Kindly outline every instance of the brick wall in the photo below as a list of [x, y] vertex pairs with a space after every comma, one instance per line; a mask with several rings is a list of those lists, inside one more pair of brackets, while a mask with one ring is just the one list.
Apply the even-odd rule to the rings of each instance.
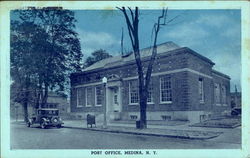
[[[212, 109], [214, 112], [215, 113], [219, 114], [224, 111], [227, 110], [228, 112], [231, 108], [230, 101], [231, 100], [230, 97], [230, 80], [217, 74], [213, 73], [212, 72], [213, 80], [213, 84], [217, 83], [218, 84], [221, 86], [221, 85], [225, 85], [226, 89], [226, 105], [220, 104], [222, 105], [218, 105], [214, 103]], [[213, 99], [214, 101], [214, 97], [213, 95]]]
[[[205, 77], [200, 75], [189, 72], [188, 73], [188, 84], [190, 105], [190, 109], [189, 110], [199, 111], [200, 110], [209, 110], [212, 108], [213, 100], [213, 85], [212, 78]], [[198, 84], [200, 77], [203, 81], [203, 82], [204, 102], [200, 102], [199, 97], [199, 86], [198, 88], [199, 82]]]
[[[153, 75], [151, 80], [154, 84], [153, 92], [153, 96], [154, 104], [148, 104], [147, 110], [148, 112], [161, 111], [212, 111], [222, 111], [228, 107], [218, 107], [214, 105], [214, 82], [218, 82], [227, 86], [227, 99], [229, 102], [229, 93], [230, 89], [229, 80], [224, 79], [215, 75], [213, 75], [212, 70], [213, 63], [209, 59], [200, 57], [196, 54], [191, 52], [187, 49], [179, 52], [175, 52], [163, 54], [158, 54], [153, 67], [153, 73], [160, 73], [159, 75]], [[121, 90], [122, 104], [122, 112], [134, 112], [139, 111], [139, 105], [129, 105], [129, 82], [128, 78], [137, 76], [137, 67], [135, 62], [130, 61], [122, 65], [107, 69], [93, 70], [88, 72], [84, 72], [80, 74], [75, 74], [71, 75], [71, 86], [73, 87], [78, 85], [82, 85], [92, 83], [101, 83], [102, 76], [108, 76], [112, 74], [115, 74], [119, 76], [123, 79], [122, 84]], [[160, 104], [160, 81], [161, 73], [165, 72], [178, 70], [186, 68], [196, 71], [195, 73], [189, 71], [175, 72], [168, 74], [171, 78], [172, 94], [172, 103], [168, 104]], [[72, 87], [71, 94], [71, 111], [74, 112], [80, 111], [89, 112], [103, 112], [103, 106], [99, 107], [94, 106], [90, 107], [82, 106], [84, 107], [76, 107], [76, 89]], [[203, 82], [204, 90], [204, 103], [200, 103], [199, 98], [199, 87], [198, 89], [199, 82], [199, 78], [202, 78]], [[149, 58], [145, 58], [143, 63], [144, 73], [146, 70]], [[95, 96], [92, 96], [93, 102]]]
[[77, 112], [81, 111], [88, 112], [99, 112], [103, 111], [104, 106], [96, 106], [95, 103], [95, 94], [94, 96], [95, 92], [94, 91], [96, 86], [90, 86], [88, 87], [92, 88], [92, 94], [93, 94], [90, 101], [91, 101], [91, 106], [87, 107], [86, 106], [86, 96], [85, 98], [86, 94], [85, 95], [86, 91], [86, 88], [84, 87], [80, 88], [83, 90], [83, 95], [82, 100], [83, 98], [83, 103], [82, 107], [77, 107], [77, 88], [72, 88], [71, 91], [71, 112]]
[[[172, 103], [167, 103], [169, 104], [164, 103], [160, 103], [160, 77], [162, 76], [155, 76], [151, 78], [151, 79], [153, 83], [153, 96], [154, 104], [148, 104], [147, 109], [149, 111], [165, 111], [184, 110], [188, 110], [189, 103], [188, 92], [188, 87], [187, 76], [188, 78], [187, 72], [181, 72], [179, 73], [175, 73], [167, 75], [171, 77], [172, 95]], [[129, 105], [129, 81], [124, 81], [124, 92], [122, 97], [124, 98], [123, 101], [123, 111], [131, 112], [135, 111], [139, 111], [139, 105]]]
[[193, 70], [197, 70], [195, 71], [201, 72], [210, 76], [211, 76], [212, 72], [212, 68], [213, 64], [210, 63], [203, 60], [196, 56], [192, 54], [188, 54], [187, 56], [188, 68], [192, 69]]

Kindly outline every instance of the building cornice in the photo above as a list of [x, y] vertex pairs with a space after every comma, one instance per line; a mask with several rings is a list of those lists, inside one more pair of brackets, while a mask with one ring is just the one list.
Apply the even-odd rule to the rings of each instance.
[[[183, 47], [181, 48], [180, 48], [162, 53], [157, 54], [157, 58], [164, 58], [169, 56], [173, 54], [174, 53], [189, 53], [195, 56], [208, 63], [212, 65], [216, 64], [214, 63], [209, 59], [197, 53], [191, 49], [187, 47]], [[119, 68], [125, 66], [131, 65], [136, 63], [135, 60], [130, 60], [132, 61], [122, 61], [120, 62], [124, 62], [119, 65], [106, 67], [101, 67], [94, 69], [85, 71], [72, 73], [71, 76], [74, 75], [81, 75], [91, 73], [95, 73], [99, 71], [104, 71], [110, 69], [114, 69]], [[147, 56], [145, 57], [141, 58], [142, 62], [146, 62], [150, 60], [151, 56]]]
[[[158, 76], [170, 74], [182, 72], [190, 72], [201, 76], [206, 77], [210, 79], [212, 79], [212, 76], [196, 71], [189, 68], [181, 68], [183, 69], [179, 69], [168, 71], [154, 73], [152, 73], [152, 76]], [[101, 81], [99, 82], [90, 83], [74, 86], [74, 88], [86, 87], [90, 86], [94, 86], [104, 84]], [[138, 79], [138, 76], [131, 76], [133, 77], [128, 77], [121, 79], [126, 81], [129, 80]]]
[[218, 71], [212, 69], [212, 74], [213, 74], [219, 77], [229, 80], [232, 79], [227, 75], [226, 75]]

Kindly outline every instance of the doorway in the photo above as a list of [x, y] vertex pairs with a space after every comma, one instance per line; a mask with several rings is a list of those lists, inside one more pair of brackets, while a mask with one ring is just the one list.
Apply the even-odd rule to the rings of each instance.
[[116, 120], [120, 119], [120, 114], [122, 109], [121, 105], [120, 88], [117, 86], [111, 86], [113, 87], [108, 87], [107, 106], [108, 104], [107, 109], [107, 110], [111, 120]]

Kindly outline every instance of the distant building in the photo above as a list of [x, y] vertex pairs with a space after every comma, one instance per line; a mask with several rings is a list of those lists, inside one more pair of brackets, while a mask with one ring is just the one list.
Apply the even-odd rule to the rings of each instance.
[[[213, 69], [214, 63], [209, 59], [186, 47], [180, 47], [172, 42], [167, 42], [157, 46], [158, 53], [154, 64], [149, 92], [147, 111], [147, 120], [188, 120], [192, 122], [198, 122], [212, 116], [221, 115], [223, 111], [230, 109], [230, 77]], [[139, 119], [139, 103], [137, 68], [133, 54], [129, 54], [125, 56], [118, 56], [101, 60], [80, 72], [71, 74], [71, 98], [70, 105], [72, 113], [81, 114], [83, 118], [88, 114], [93, 114], [102, 117], [106, 110], [108, 120], [118, 119], [129, 120], [135, 120]], [[141, 50], [142, 63], [146, 65], [149, 61], [152, 48], [146, 48]], [[108, 81], [105, 90], [102, 81], [102, 77], [107, 77]], [[104, 98], [104, 89], [106, 92], [106, 98]], [[145, 65], [144, 70], [147, 70]]]
[[49, 92], [49, 96], [47, 102], [47, 108], [55, 108], [59, 109], [60, 113], [62, 114], [70, 112], [69, 100], [68, 102], [67, 97], [65, 97], [54, 92]]
[[[47, 105], [41, 108], [58, 108], [61, 115], [66, 114], [70, 112], [70, 109], [69, 102], [66, 97], [65, 97], [54, 92], [49, 92], [47, 101]], [[23, 118], [23, 108], [21, 104], [15, 103], [11, 101], [10, 113], [12, 118], [14, 118], [18, 117], [19, 119]], [[28, 109], [29, 114], [32, 114], [34, 110], [31, 104], [30, 106], [29, 104]]]
[[231, 92], [231, 106], [232, 108], [237, 107], [241, 107], [241, 92], [237, 92], [237, 88], [235, 86], [235, 92]]

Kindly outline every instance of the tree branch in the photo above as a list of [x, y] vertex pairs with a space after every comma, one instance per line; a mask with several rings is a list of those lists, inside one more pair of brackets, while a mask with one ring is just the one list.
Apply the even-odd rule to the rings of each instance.
[[[163, 7], [162, 14], [162, 15], [158, 17], [158, 22], [154, 25], [153, 29], [155, 34], [153, 48], [151, 58], [149, 62], [145, 80], [146, 80], [145, 87], [147, 89], [149, 85], [152, 71], [155, 58], [156, 58], [157, 52], [157, 44], [156, 46], [157, 42], [158, 34], [160, 29], [160, 25], [165, 25], [167, 14], [167, 9], [164, 9]], [[161, 21], [163, 18], [164, 20], [164, 21], [162, 24]]]
[[129, 6], [128, 8], [129, 10], [131, 15], [132, 21], [136, 20], [134, 19], [134, 15], [132, 10]]
[[128, 16], [126, 11], [125, 7], [119, 8], [120, 7], [115, 7], [118, 9], [122, 11], [125, 17], [125, 18], [127, 25], [128, 30], [130, 39], [133, 47], [134, 47], [135, 44], [134, 39], [132, 35], [132, 34], [134, 31], [134, 29]]

